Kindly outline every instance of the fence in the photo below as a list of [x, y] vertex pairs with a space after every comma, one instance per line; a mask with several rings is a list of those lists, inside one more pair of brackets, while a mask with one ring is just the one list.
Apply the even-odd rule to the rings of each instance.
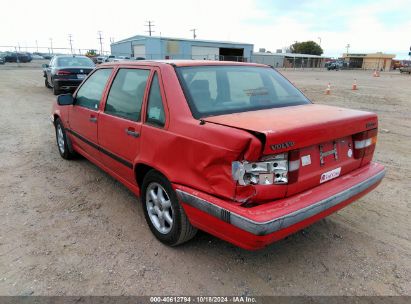
[[99, 55], [108, 55], [111, 53], [108, 51], [103, 51], [103, 54], [99, 54], [100, 52], [94, 48], [69, 48], [55, 47], [49, 46], [51, 47], [39, 46], [19, 46], [21, 45], [13, 46], [7, 46], [2, 45], [4, 46], [0, 46], [0, 53], [29, 53], [37, 55], [50, 55], [48, 56], [63, 54], [84, 55], [91, 50], [93, 50]]

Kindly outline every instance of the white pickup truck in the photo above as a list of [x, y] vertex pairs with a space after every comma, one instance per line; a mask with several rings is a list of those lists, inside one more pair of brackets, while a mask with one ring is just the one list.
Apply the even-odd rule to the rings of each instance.
[[411, 66], [403, 66], [405, 67], [401, 67], [399, 68], [400, 72], [401, 73], [407, 73], [411, 74]]

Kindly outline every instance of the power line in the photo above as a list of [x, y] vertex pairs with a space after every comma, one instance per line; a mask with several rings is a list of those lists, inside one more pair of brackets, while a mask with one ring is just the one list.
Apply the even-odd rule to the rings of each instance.
[[193, 39], [196, 39], [197, 35], [196, 34], [196, 30], [198, 30], [194, 28], [194, 29], [189, 30], [193, 32]]
[[98, 32], [99, 37], [97, 39], [99, 40], [100, 44], [100, 55], [103, 55], [103, 50], [102, 41], [103, 39], [101, 35], [102, 33], [103, 32], [99, 31]]
[[70, 44], [71, 54], [73, 54], [73, 49], [72, 45], [73, 39], [72, 41], [72, 36], [73, 35], [69, 34], [69, 40]]
[[146, 26], [148, 27], [148, 31], [145, 31], [149, 33], [149, 36], [152, 36], [152, 33], [156, 32], [152, 30], [152, 27], [156, 26], [152, 23], [154, 22], [152, 21], [148, 20], [150, 21], [146, 21], [145, 27]]

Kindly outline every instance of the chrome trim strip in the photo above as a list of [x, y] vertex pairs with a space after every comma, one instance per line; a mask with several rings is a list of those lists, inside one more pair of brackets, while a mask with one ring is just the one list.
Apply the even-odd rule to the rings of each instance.
[[341, 203], [364, 191], [375, 184], [381, 181], [385, 175], [385, 168], [384, 170], [354, 186], [332, 196], [317, 202], [311, 205], [278, 218], [275, 218], [269, 221], [263, 222], [257, 222], [225, 209], [184, 191], [177, 189], [176, 191], [180, 200], [187, 204], [211, 215], [227, 222], [227, 213], [230, 224], [258, 236], [266, 235], [283, 229], [293, 225], [324, 211]]

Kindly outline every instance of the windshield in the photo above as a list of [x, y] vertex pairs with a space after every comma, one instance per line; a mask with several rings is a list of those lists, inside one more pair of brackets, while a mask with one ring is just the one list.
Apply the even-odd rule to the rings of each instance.
[[86, 57], [59, 57], [57, 60], [57, 66], [64, 67], [71, 67], [69, 66], [78, 67], [93, 67], [95, 66], [92, 60]]
[[189, 103], [190, 108], [195, 118], [225, 114], [296, 105], [311, 103], [303, 94], [292, 85], [281, 75], [273, 69], [268, 67], [242, 66], [197, 66], [193, 67], [180, 67], [176, 69], [184, 91]]

